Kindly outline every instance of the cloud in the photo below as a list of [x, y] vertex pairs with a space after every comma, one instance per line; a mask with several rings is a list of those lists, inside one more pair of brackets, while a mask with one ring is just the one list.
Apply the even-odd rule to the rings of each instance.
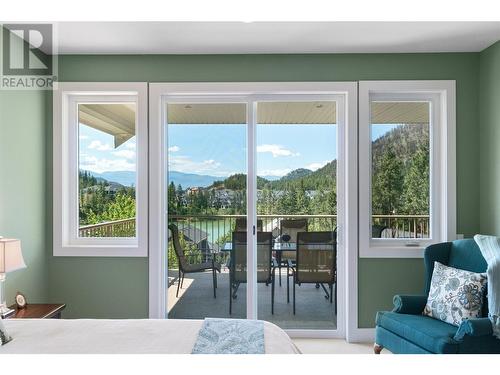
[[104, 144], [100, 141], [98, 140], [94, 140], [89, 144], [88, 149], [94, 149], [98, 151], [108, 151], [112, 150], [112, 146], [111, 145], [107, 143]]
[[171, 156], [168, 160], [169, 166], [169, 170], [182, 172], [184, 173], [207, 174], [219, 177], [228, 176], [231, 172], [220, 170], [221, 163], [211, 159], [200, 161], [193, 161], [190, 157], [186, 156]]
[[168, 148], [168, 152], [177, 152], [181, 149], [177, 146], [173, 146]]
[[258, 176], [264, 177], [269, 176], [276, 176], [280, 177], [284, 176], [293, 170], [290, 168], [285, 168], [283, 169], [268, 169], [260, 171], [257, 172]]
[[305, 167], [310, 170], [315, 171], [321, 168], [326, 165], [329, 161], [327, 159], [326, 161], [320, 162], [311, 163]]
[[273, 157], [286, 156], [284, 157], [291, 156], [299, 156], [300, 154], [292, 151], [283, 147], [283, 146], [275, 144], [265, 144], [261, 145], [257, 145], [257, 152], [260, 153], [271, 153]]
[[126, 148], [131, 149], [136, 149], [136, 142], [134, 141], [132, 142], [127, 142], [125, 145]]
[[136, 171], [136, 165], [125, 159], [113, 159], [99, 158], [95, 156], [91, 156], [83, 154], [80, 154], [80, 169], [82, 169], [98, 173], [120, 171]]
[[113, 152], [113, 155], [124, 158], [129, 159], [135, 159], [136, 157], [136, 153], [134, 150], [130, 150], [124, 149], [125, 150], [121, 150]]

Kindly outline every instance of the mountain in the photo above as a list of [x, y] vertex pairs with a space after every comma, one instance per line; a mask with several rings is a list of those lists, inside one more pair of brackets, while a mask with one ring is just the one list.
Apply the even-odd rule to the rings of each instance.
[[419, 148], [424, 147], [429, 148], [429, 126], [406, 125], [402, 125], [388, 132], [374, 141], [372, 143], [372, 161], [373, 173], [377, 174], [381, 159], [389, 147], [391, 147], [397, 156], [403, 163], [406, 169], [409, 165], [410, 160]]
[[168, 183], [173, 182], [176, 187], [180, 184], [184, 190], [186, 187], [207, 187], [211, 185], [216, 181], [221, 179], [221, 177], [212, 176], [208, 175], [204, 175], [192, 174], [175, 171], [170, 171], [168, 174]]
[[270, 181], [274, 181], [278, 180], [282, 178], [282, 176], [277, 176], [268, 175], [264, 176], [260, 176], [266, 180]]
[[[321, 186], [329, 188], [335, 183], [336, 177], [336, 160], [333, 160], [314, 172], [308, 169], [303, 168], [299, 168], [290, 172], [286, 175], [278, 179], [272, 179], [267, 176], [264, 178], [257, 175], [257, 189], [264, 189], [266, 186], [271, 189], [282, 190], [288, 185], [292, 185], [296, 187], [303, 187], [307, 190], [315, 190]], [[246, 174], [234, 174], [222, 180], [215, 181], [211, 187], [216, 187], [234, 190], [241, 190], [246, 188]]]
[[[242, 190], [246, 188], [246, 178], [247, 178], [246, 174], [234, 174], [222, 180], [215, 181], [210, 187], [217, 188], [224, 188], [234, 190]], [[262, 177], [257, 176], [257, 184], [258, 188], [269, 182], [268, 180]]]
[[[389, 145], [393, 148], [397, 156], [402, 159], [405, 165], [422, 142], [428, 142], [429, 136], [429, 127], [406, 125], [392, 130], [380, 137], [372, 143], [372, 149], [374, 173], [377, 173], [378, 162]], [[275, 176], [258, 177], [258, 188], [262, 189], [267, 183], [273, 189], [283, 189], [288, 183], [297, 186], [303, 185], [306, 190], [314, 190], [319, 186], [330, 186], [335, 182], [337, 161], [333, 160], [315, 172], [305, 168], [299, 168], [280, 178]], [[246, 185], [246, 174], [237, 174], [225, 178], [207, 175], [202, 175], [171, 171], [168, 174], [168, 183], [173, 181], [177, 188], [179, 184], [185, 189], [189, 187], [200, 187], [223, 186], [230, 189], [238, 190]], [[135, 186], [136, 173], [129, 171], [117, 171], [100, 173], [90, 172], [95, 178], [117, 183], [124, 186]]]
[[[168, 183], [173, 182], [176, 187], [180, 184], [183, 188], [192, 187], [207, 187], [213, 184], [214, 181], [220, 180], [220, 177], [205, 175], [201, 175], [178, 172], [179, 171], [170, 171], [168, 175]], [[98, 180], [105, 180], [109, 182], [114, 182], [124, 186], [136, 186], [136, 172], [130, 171], [121, 171], [97, 173], [98, 172], [88, 172]]]
[[136, 185], [136, 172], [130, 171], [124, 171], [106, 172], [100, 173], [88, 171], [91, 175], [95, 177], [99, 180], [101, 179], [105, 180], [109, 182], [113, 182], [125, 186], [130, 187]]
[[289, 180], [291, 180], [304, 177], [313, 173], [311, 170], [303, 168], [298, 168], [300, 169], [296, 169], [290, 172], [286, 175], [281, 178], [282, 181]]

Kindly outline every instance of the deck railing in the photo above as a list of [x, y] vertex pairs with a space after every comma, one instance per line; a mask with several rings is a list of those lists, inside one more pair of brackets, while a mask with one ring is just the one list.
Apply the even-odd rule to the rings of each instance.
[[[247, 215], [168, 215], [169, 223], [176, 223], [187, 241], [197, 244], [198, 248], [205, 250], [217, 250], [222, 244], [230, 239], [230, 233], [234, 230], [237, 218], [245, 218]], [[429, 238], [430, 222], [429, 215], [372, 215], [373, 224], [386, 228], [381, 233], [382, 238]], [[263, 230], [273, 232], [274, 237], [279, 236], [280, 221], [284, 219], [307, 219], [308, 231], [317, 231], [334, 230], [337, 225], [337, 215], [258, 215], [257, 219], [262, 222]], [[91, 225], [86, 225], [79, 228], [79, 237], [134, 237], [136, 233], [136, 218], [131, 218]]]
[[130, 219], [125, 219], [113, 221], [90, 225], [81, 226], [79, 229], [79, 237], [136, 237], [136, 218], [128, 218]]
[[381, 234], [381, 238], [429, 238], [430, 230], [430, 220], [429, 215], [372, 215], [373, 225], [378, 225], [385, 228]]

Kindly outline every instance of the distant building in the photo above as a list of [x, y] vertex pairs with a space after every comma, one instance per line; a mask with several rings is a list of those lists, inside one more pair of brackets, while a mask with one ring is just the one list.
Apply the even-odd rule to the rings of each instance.
[[186, 194], [189, 195], [196, 194], [202, 189], [199, 187], [191, 187], [186, 189]]

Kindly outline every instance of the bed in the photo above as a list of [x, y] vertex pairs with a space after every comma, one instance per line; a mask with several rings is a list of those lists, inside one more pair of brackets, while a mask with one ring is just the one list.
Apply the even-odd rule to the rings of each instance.
[[[9, 319], [3, 321], [7, 331], [14, 339], [0, 348], [0, 354], [159, 354], [186, 354], [191, 353], [204, 320], [133, 319], [128, 320], [83, 319]], [[266, 354], [296, 354], [300, 352], [285, 332], [274, 324], [264, 321], [264, 341]]]

